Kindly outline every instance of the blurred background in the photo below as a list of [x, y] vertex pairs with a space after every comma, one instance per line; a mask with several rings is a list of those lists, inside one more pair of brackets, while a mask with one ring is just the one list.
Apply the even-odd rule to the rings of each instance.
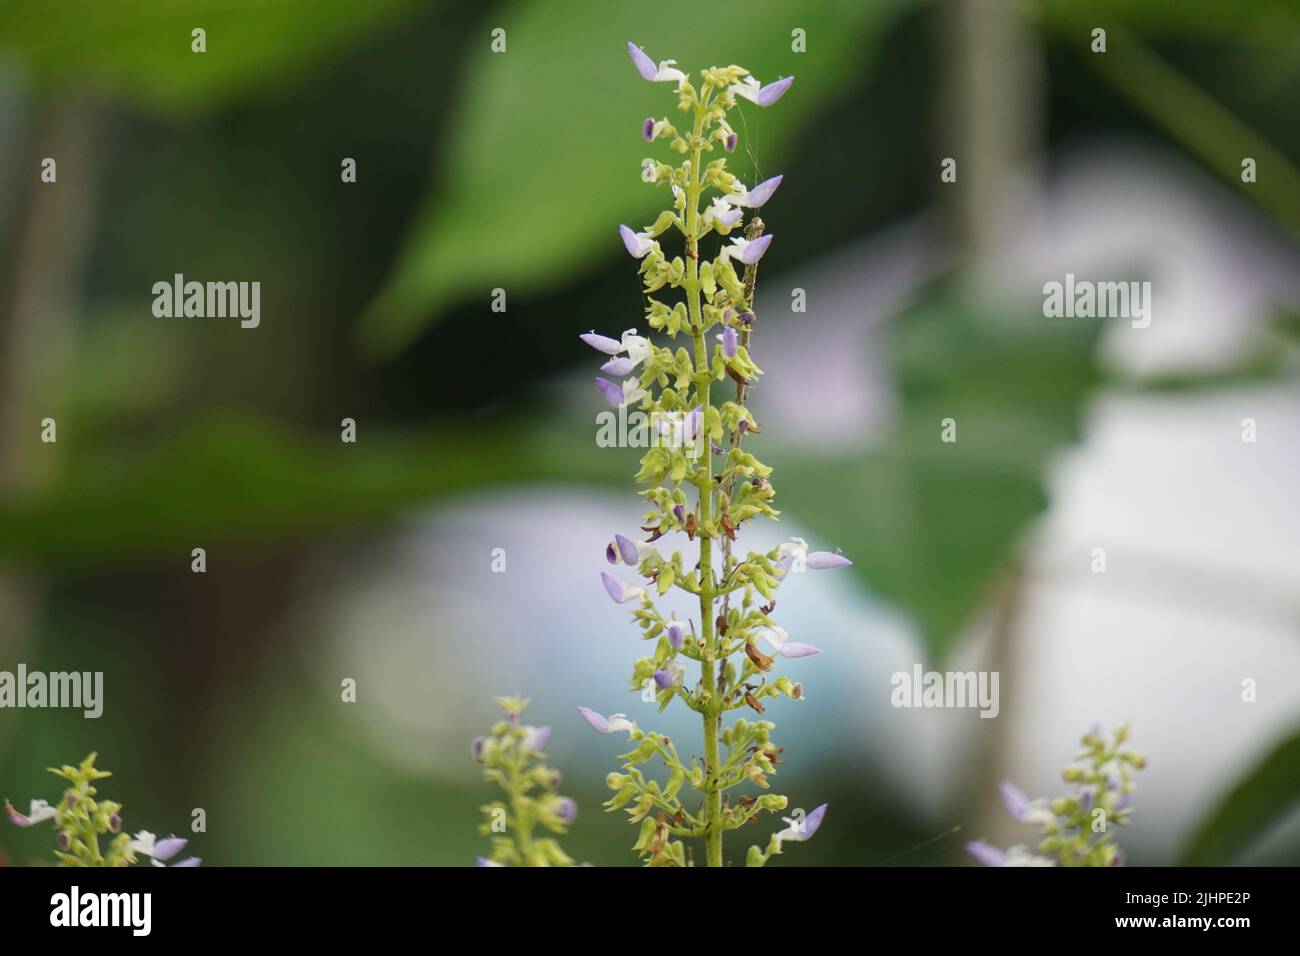
[[[637, 633], [598, 582], [607, 540], [638, 525], [637, 450], [596, 447], [595, 356], [575, 336], [637, 325], [642, 295], [615, 226], [651, 222], [663, 196], [639, 181], [641, 118], [673, 110], [670, 87], [642, 82], [627, 59], [627, 40], [688, 70], [740, 62], [761, 78], [798, 77], [778, 108], [745, 107], [732, 169], [747, 182], [786, 175], [762, 216], [776, 238], [760, 273], [754, 356], [768, 374], [752, 397], [784, 519], [752, 533], [755, 547], [795, 534], [853, 557], [852, 571], [792, 578], [779, 599], [783, 626], [824, 653], [789, 665], [810, 699], [770, 707], [787, 759], [774, 785], [800, 808], [831, 803], [822, 837], [783, 855], [777, 865], [966, 864], [965, 841], [1032, 842], [1000, 813], [995, 784], [1010, 777], [1032, 795], [1052, 795], [1083, 731], [1128, 722], [1148, 760], [1121, 843], [1138, 864], [1300, 862], [1300, 377], [1297, 372], [1300, 295], [1300, 8], [1291, 0], [833, 1], [700, 4], [398, 0], [1, 0], [0, 50], [0, 669], [104, 671], [106, 712], [0, 711], [0, 795], [20, 804], [59, 792], [43, 768], [98, 751], [129, 828], [184, 833], [207, 865], [466, 864], [485, 848], [476, 808], [493, 796], [467, 747], [498, 716], [493, 694], [531, 696], [530, 722], [554, 726], [550, 755], [581, 809], [565, 848], [596, 865], [633, 864], [634, 828], [599, 808], [620, 741], [594, 735], [573, 708], [620, 711], [688, 742], [697, 727], [626, 692]], [[1000, 715], [890, 707], [890, 674], [914, 666], [1000, 672]], [[1151, 281], [1152, 323], [1043, 317], [1043, 285], [1065, 278]], [[186, 279], [261, 281], [261, 323], [154, 318], [152, 284]], [[49, 832], [5, 828], [0, 849], [15, 864], [50, 858]], [[57, 444], [41, 443], [42, 419], [57, 420]], [[57, 183], [41, 182], [43, 158], [57, 159]], [[193, 548], [206, 549], [207, 573], [191, 573]], [[190, 52], [193, 28], [206, 29], [206, 53]], [[356, 420], [356, 443], [340, 441], [342, 419]], [[199, 806], [208, 832], [187, 834]], [[951, 416], [958, 442], [938, 440]]]

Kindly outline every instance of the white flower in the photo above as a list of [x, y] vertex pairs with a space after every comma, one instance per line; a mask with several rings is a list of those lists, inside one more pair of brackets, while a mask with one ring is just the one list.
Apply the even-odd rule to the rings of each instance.
[[727, 229], [734, 227], [743, 217], [743, 210], [733, 207], [734, 197], [715, 197], [705, 211], [702, 218], [706, 226], [716, 223]]

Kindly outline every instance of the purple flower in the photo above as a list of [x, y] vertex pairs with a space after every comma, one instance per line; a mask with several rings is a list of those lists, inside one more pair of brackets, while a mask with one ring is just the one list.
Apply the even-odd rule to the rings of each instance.
[[639, 561], [639, 552], [636, 544], [626, 537], [616, 533], [614, 540], [620, 555], [625, 563], [634, 567], [638, 565]]
[[65, 850], [67, 849], [70, 843], [69, 836], [65, 833], [59, 833], [56, 842], [59, 848]]
[[815, 570], [836, 569], [852, 565], [851, 561], [837, 552], [818, 551], [809, 553], [806, 559], [806, 567]]
[[634, 725], [626, 719], [625, 714], [611, 714], [608, 718], [588, 708], [579, 706], [578, 710], [583, 719], [594, 729], [603, 734], [625, 730], [630, 732], [635, 729]]
[[542, 752], [549, 741], [552, 732], [550, 726], [530, 727], [525, 728], [526, 732], [521, 745], [527, 750], [536, 753]]
[[595, 349], [609, 355], [615, 355], [623, 350], [623, 344], [618, 340], [598, 334], [593, 331], [580, 335], [582, 341]]
[[740, 324], [746, 327], [752, 327], [755, 317], [752, 312], [746, 311], [739, 316]]
[[772, 196], [783, 180], [783, 175], [777, 175], [755, 186], [752, 190], [748, 190], [739, 196], [729, 195], [726, 200], [735, 205], [751, 208], [758, 208], [764, 205]]
[[829, 804], [822, 804], [803, 817], [782, 818], [788, 825], [786, 829], [776, 834], [778, 841], [804, 842], [814, 836], [821, 824]]
[[738, 258], [743, 264], [752, 264], [758, 262], [764, 255], [773, 238], [770, 233], [751, 240], [739, 237], [731, 239], [731, 245], [723, 248], [723, 255]]
[[966, 845], [966, 850], [982, 865], [990, 867], [1003, 867], [1006, 863], [1006, 854], [999, 848], [983, 841], [972, 841]]
[[486, 752], [486, 740], [482, 737], [474, 739], [471, 745], [471, 755], [473, 760], [481, 763], [484, 761]]
[[475, 864], [476, 867], [503, 867], [504, 864], [490, 860], [481, 856], [477, 856]]
[[202, 859], [198, 857], [189, 857], [171, 866], [171, 868], [196, 868], [201, 866]]
[[606, 572], [601, 572], [602, 581], [607, 592], [616, 603], [622, 604], [640, 597], [645, 593], [642, 588], [625, 584]]
[[565, 825], [571, 825], [576, 818], [577, 810], [577, 806], [576, 802], [573, 798], [566, 796], [556, 798], [553, 808], [556, 815]]
[[618, 407], [624, 404], [624, 390], [617, 385], [601, 377], [596, 377], [595, 382], [602, 395], [609, 404]]
[[654, 682], [660, 691], [666, 690], [674, 684], [675, 676], [672, 671], [665, 669], [659, 669], [654, 672], [653, 677]]
[[56, 817], [58, 811], [44, 800], [32, 800], [30, 806], [29, 813], [24, 815], [6, 801], [5, 808], [7, 813], [14, 824], [21, 827], [29, 827]]
[[737, 334], [734, 328], [727, 326], [719, 337], [722, 344], [723, 355], [728, 359], [736, 357], [738, 349], [738, 339]]
[[797, 659], [816, 655], [822, 653], [813, 645], [799, 642], [785, 641], [777, 648], [777, 653], [781, 656], [788, 659]]
[[793, 83], [795, 77], [791, 76], [766, 85], [760, 85], [759, 81], [752, 76], [747, 76], [741, 83], [732, 85], [729, 89], [734, 95], [739, 96], [764, 107], [771, 106], [780, 99]]
[[687, 515], [686, 514], [685, 506], [681, 504], [678, 504], [673, 507], [672, 512], [674, 516], [680, 524], [685, 524]]
[[654, 244], [652, 239], [644, 233], [636, 233], [630, 227], [621, 224], [619, 228], [620, 235], [629, 254], [638, 259], [643, 258], [650, 252]]
[[617, 377], [623, 377], [630, 373], [635, 367], [635, 362], [630, 357], [616, 357], [609, 360], [601, 366], [601, 371]]
[[116, 833], [120, 832], [122, 822], [120, 816], [116, 814], [110, 816], [108, 823], [109, 823], [110, 832]]
[[612, 565], [617, 563], [618, 559], [618, 554], [613, 543], [609, 543], [606, 548], [605, 554], [607, 562]]
[[738, 139], [736, 134], [733, 132], [727, 135], [724, 143], [724, 147], [727, 152], [733, 152], [736, 147]]
[[643, 138], [648, 141], [652, 141], [654, 138], [655, 121], [653, 117], [648, 117], [643, 121], [642, 132]]
[[1022, 821], [1030, 807], [1030, 802], [1026, 795], [1010, 781], [1002, 781], [999, 785], [999, 789], [1003, 803], [1007, 813], [1013, 820]]
[[685, 74], [679, 70], [672, 68], [676, 61], [672, 60], [661, 61], [657, 67], [653, 60], [634, 44], [629, 41], [628, 46], [629, 53], [636, 68], [644, 80], [655, 82], [672, 81], [681, 82], [686, 79]]
[[184, 838], [172, 836], [155, 842], [151, 856], [158, 861], [166, 861], [184, 849], [188, 841]]
[[664, 623], [666, 627], [666, 632], [670, 645], [674, 649], [679, 649], [683, 643], [686, 629], [683, 622], [677, 621], [675, 617]]

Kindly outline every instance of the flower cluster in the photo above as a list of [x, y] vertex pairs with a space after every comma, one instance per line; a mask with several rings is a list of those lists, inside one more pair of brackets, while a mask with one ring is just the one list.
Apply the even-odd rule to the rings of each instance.
[[[69, 783], [56, 805], [40, 799], [32, 800], [27, 814], [23, 814], [6, 801], [5, 809], [11, 821], [17, 826], [29, 827], [52, 820], [58, 835], [56, 855], [62, 866], [126, 866], [146, 857], [154, 866], [163, 866], [186, 847], [187, 839], [171, 836], [160, 840], [150, 831], [141, 831], [132, 836], [124, 832], [121, 815], [122, 805], [113, 801], [97, 800], [95, 782], [113, 776], [110, 772], [95, 768], [96, 753], [92, 753], [78, 766], [64, 765], [61, 769], [48, 768], [50, 772]], [[201, 861], [196, 857], [190, 857], [171, 865], [178, 867], [198, 867]], [[100, 844], [101, 836], [107, 841], [103, 848]]]
[[[632, 581], [603, 572], [604, 589], [617, 604], [634, 604], [633, 617], [654, 650], [632, 668], [632, 689], [657, 700], [661, 710], [676, 699], [701, 716], [704, 754], [684, 762], [668, 736], [640, 730], [625, 714], [604, 715], [579, 707], [582, 717], [600, 733], [627, 732], [635, 746], [624, 758], [623, 772], [610, 774], [608, 810], [625, 809], [641, 831], [634, 848], [651, 866], [694, 863], [681, 839], [703, 839], [707, 866], [723, 866], [723, 835], [787, 806], [787, 797], [765, 792], [783, 752], [772, 740], [773, 722], [749, 718], [725, 725], [724, 715], [745, 708], [762, 718], [768, 697], [803, 698], [802, 685], [774, 672], [775, 658], [798, 659], [819, 653], [814, 644], [793, 640], [772, 620], [776, 590], [793, 570], [841, 568], [851, 562], [834, 551], [811, 552], [800, 538], [766, 552], [732, 553], [741, 526], [758, 517], [776, 518], [771, 470], [741, 445], [761, 429], [745, 401], [762, 373], [750, 355], [757, 265], [773, 243], [760, 218], [743, 218], [769, 201], [783, 181], [778, 175], [749, 188], [726, 169], [726, 156], [706, 162], [705, 153], [735, 151], [738, 137], [727, 117], [741, 99], [768, 108], [791, 88], [792, 76], [764, 85], [739, 66], [702, 70], [697, 86], [669, 60], [657, 64], [631, 43], [631, 58], [644, 80], [674, 83], [678, 109], [687, 115], [681, 132], [666, 118], [647, 118], [640, 129], [647, 142], [665, 140], [683, 159], [674, 166], [649, 157], [642, 162], [642, 179], [668, 192], [668, 207], [644, 229], [619, 228], [627, 252], [640, 262], [647, 326], [671, 340], [684, 334], [690, 346], [659, 346], [633, 328], [615, 338], [592, 331], [580, 339], [608, 357], [595, 384], [613, 406], [634, 405], [652, 421], [674, 424], [673, 440], [652, 443], [636, 476], [648, 506], [641, 541], [615, 534], [605, 559], [630, 570]], [[825, 805], [807, 814], [797, 811], [763, 848], [752, 847], [746, 861], [761, 866], [787, 842], [807, 839], [821, 826]], [[675, 588], [698, 603], [699, 619], [663, 615], [656, 603]], [[698, 547], [697, 555], [665, 554], [653, 543], [672, 534]], [[660, 241], [672, 229], [683, 236], [682, 254], [669, 256]], [[641, 766], [656, 759], [664, 764], [666, 780], [649, 779]], [[700, 244], [714, 234], [722, 240], [712, 258], [705, 257]], [[713, 386], [730, 380], [735, 394], [720, 402]], [[689, 803], [681, 795], [686, 783], [700, 796]]]
[[981, 840], [968, 844], [967, 851], [986, 866], [1122, 866], [1123, 853], [1113, 840], [1108, 824], [1126, 824], [1131, 813], [1131, 795], [1134, 789], [1133, 772], [1146, 766], [1145, 756], [1122, 747], [1128, 737], [1127, 725], [1120, 726], [1109, 743], [1095, 727], [1081, 739], [1083, 750], [1063, 774], [1063, 780], [1072, 785], [1070, 793], [1050, 801], [1044, 798], [1031, 800], [1008, 780], [1000, 785], [1004, 807], [1016, 822], [1040, 827], [1043, 838], [1035, 852], [1018, 845], [1004, 851]]
[[484, 766], [484, 778], [499, 785], [506, 794], [505, 800], [495, 800], [480, 807], [485, 817], [479, 832], [491, 837], [493, 846], [490, 858], [478, 857], [478, 866], [572, 866], [575, 862], [563, 852], [557, 841], [549, 837], [535, 837], [532, 832], [540, 824], [552, 833], [563, 834], [576, 818], [577, 806], [573, 798], [556, 794], [561, 774], [545, 765], [544, 750], [551, 735], [551, 728], [522, 725], [518, 719], [530, 701], [511, 697], [497, 699], [507, 716], [492, 727], [490, 736], [475, 739], [471, 748], [472, 757]]

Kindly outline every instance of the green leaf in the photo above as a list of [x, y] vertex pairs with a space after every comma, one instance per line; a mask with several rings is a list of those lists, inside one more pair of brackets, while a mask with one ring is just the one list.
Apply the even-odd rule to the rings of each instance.
[[1181, 865], [1210, 866], [1229, 864], [1269, 828], [1300, 806], [1300, 731], [1287, 738], [1245, 776], [1237, 785], [1205, 818], [1184, 852]]
[[[742, 64], [764, 81], [794, 73], [797, 82], [780, 103], [768, 109], [745, 105], [732, 171], [753, 181], [753, 155], [768, 175], [818, 109], [855, 81], [870, 64], [872, 43], [906, 0], [829, 0], [802, 8], [794, 17], [786, 0], [753, 0], [714, 21], [696, 0], [658, 0], [651, 6], [595, 0], [567, 0], [561, 11], [548, 2], [514, 7], [500, 19], [507, 32], [507, 52], [493, 54], [486, 40], [470, 48], [464, 95], [450, 143], [443, 182], [426, 198], [385, 288], [361, 320], [361, 345], [370, 355], [387, 356], [402, 348], [447, 304], [472, 292], [486, 296], [496, 286], [527, 294], [558, 286], [596, 257], [625, 256], [616, 230], [620, 221], [638, 226], [650, 223], [667, 203], [667, 192], [639, 180], [640, 160], [648, 155], [680, 161], [664, 144], [646, 145], [638, 131], [646, 116], [678, 116], [673, 84], [642, 81], [630, 60], [625, 43], [636, 42], [656, 61], [674, 58], [687, 73], [712, 65]], [[791, 51], [791, 29], [806, 29], [808, 53]]]
[[[938, 287], [910, 312], [893, 321], [891, 351], [902, 397], [900, 418], [887, 440], [867, 452], [839, 461], [809, 460], [806, 455], [764, 454], [777, 479], [777, 506], [818, 533], [816, 548], [842, 546], [865, 584], [913, 615], [932, 658], [939, 659], [1000, 576], [1026, 527], [1047, 505], [1041, 475], [1052, 454], [1077, 436], [1079, 405], [1099, 378], [1092, 356], [1099, 320], [1047, 320], [1038, 312], [1006, 317], [975, 309]], [[941, 442], [942, 422], [950, 417], [956, 421], [956, 443]]]
[[[0, 5], [0, 50], [13, 56], [43, 84], [82, 85], [128, 98], [160, 112], [187, 114], [251, 94], [263, 94], [276, 84], [326, 61], [328, 57], [413, 5], [411, 0], [114, 0], [10, 0]], [[192, 52], [191, 30], [202, 27], [206, 32], [206, 53]]]

